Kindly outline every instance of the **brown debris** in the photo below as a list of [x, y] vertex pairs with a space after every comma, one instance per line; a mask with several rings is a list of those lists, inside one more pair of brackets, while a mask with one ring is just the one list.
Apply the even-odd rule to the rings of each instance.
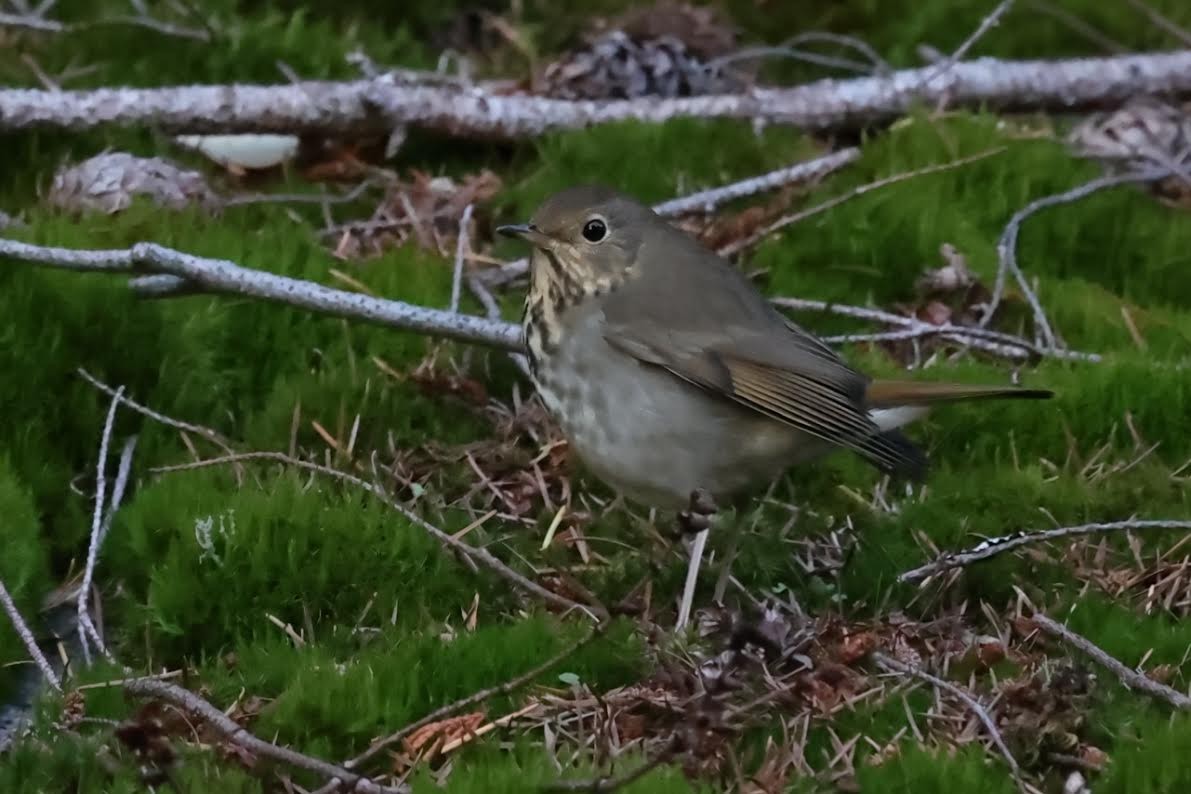
[[501, 190], [502, 182], [493, 172], [485, 170], [457, 181], [449, 177], [433, 177], [421, 171], [413, 171], [410, 180], [393, 183], [371, 218], [337, 227], [338, 236], [334, 245], [334, 255], [344, 259], [359, 259], [377, 256], [390, 249], [411, 243], [444, 257], [453, 256], [461, 218], [467, 205], [475, 205], [479, 216], [481, 207]]
[[[940, 326], [949, 325], [975, 328], [980, 326], [984, 308], [990, 301], [992, 294], [969, 267], [965, 256], [954, 245], [944, 242], [940, 247], [941, 267], [925, 270], [915, 282], [916, 302], [895, 304], [894, 312], [930, 325]], [[926, 336], [921, 338], [885, 340], [879, 343], [895, 360], [906, 365], [917, 364], [934, 350], [955, 344], [939, 336]], [[903, 329], [890, 324], [885, 330], [893, 332]]]
[[1092, 115], [1071, 130], [1067, 137], [1067, 143], [1077, 156], [1096, 160], [1109, 174], [1141, 171], [1157, 166], [1171, 169], [1175, 174], [1151, 184], [1149, 189], [1164, 205], [1191, 210], [1191, 103], [1168, 102], [1156, 96], [1140, 95], [1114, 111]]
[[481, 710], [448, 718], [423, 726], [403, 740], [403, 746], [406, 752], [427, 759], [434, 757], [444, 745], [471, 736], [484, 722], [486, 712]]

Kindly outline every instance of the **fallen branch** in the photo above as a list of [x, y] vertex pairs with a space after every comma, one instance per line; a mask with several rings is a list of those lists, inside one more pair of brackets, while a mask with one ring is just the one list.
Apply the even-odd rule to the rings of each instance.
[[1180, 692], [1128, 667], [1082, 635], [1078, 634], [1042, 613], [1036, 612], [1030, 617], [1031, 621], [1047, 634], [1057, 638], [1072, 646], [1112, 672], [1126, 688], [1139, 690], [1152, 697], [1164, 700], [1176, 709], [1191, 710], [1191, 698]]
[[[511, 569], [486, 549], [472, 546], [431, 524], [392, 498], [382, 487], [340, 470], [295, 458], [281, 452], [247, 452], [222, 457], [150, 469], [155, 473], [170, 473], [251, 460], [271, 460], [342, 480], [369, 492], [399, 514], [446, 546], [474, 560], [521, 589], [553, 605], [568, 611], [575, 610], [592, 614], [595, 609], [554, 593]], [[598, 614], [598, 618], [605, 619], [607, 614]]]
[[61, 91], [10, 89], [0, 91], [0, 131], [45, 127], [79, 131], [105, 125], [143, 126], [195, 133], [273, 132], [291, 134], [384, 133], [398, 126], [420, 127], [455, 136], [514, 139], [626, 120], [656, 123], [683, 117], [748, 119], [818, 130], [850, 128], [897, 119], [919, 102], [934, 106], [945, 96], [951, 106], [1023, 110], [1058, 108], [1065, 110], [1116, 105], [1140, 93], [1176, 95], [1191, 92], [1191, 50], [1158, 53], [1059, 60], [1010, 61], [986, 58], [953, 64], [936, 78], [937, 65], [845, 80], [826, 79], [793, 88], [755, 89], [747, 93], [668, 99], [649, 98], [607, 101], [573, 101], [406, 83], [390, 75], [350, 82], [308, 81], [282, 85], [218, 85]]
[[874, 652], [871, 657], [883, 669], [919, 679], [938, 689], [948, 693], [961, 700], [983, 725], [992, 742], [1004, 759], [1019, 790], [1027, 790], [1019, 765], [1006, 744], [993, 718], [974, 696], [962, 687], [931, 674], [916, 666], [910, 666], [880, 652]]
[[135, 696], [161, 699], [199, 718], [225, 739], [259, 756], [269, 758], [329, 779], [339, 778], [353, 791], [369, 794], [408, 794], [410, 788], [404, 785], [394, 786], [382, 785], [342, 767], [275, 744], [257, 737], [228, 717], [225, 713], [197, 695], [167, 681], [151, 678], [136, 678], [125, 682], [124, 691]]
[[1033, 311], [1036, 337], [1040, 346], [1049, 349], [1058, 348], [1058, 341], [1038, 298], [1028, 283], [1017, 261], [1016, 254], [1017, 242], [1021, 225], [1027, 218], [1042, 209], [1079, 200], [1097, 191], [1126, 184], [1158, 181], [1171, 175], [1172, 171], [1167, 168], [1100, 177], [1066, 192], [1037, 199], [1014, 214], [1002, 233], [997, 245], [999, 265], [991, 296], [979, 324], [985, 328], [991, 320], [1003, 297], [1007, 276], [1012, 275]]
[[229, 261], [202, 258], [150, 243], [139, 243], [127, 249], [79, 250], [38, 246], [0, 238], [0, 255], [45, 266], [90, 272], [123, 273], [157, 273], [157, 286], [163, 277], [186, 290], [242, 295], [302, 308], [315, 312], [380, 324], [385, 326], [511, 350], [521, 351], [521, 331], [517, 325], [330, 288], [307, 280], [290, 278], [239, 266]]
[[1128, 520], [1108, 523], [1098, 523], [1056, 528], [1032, 532], [1020, 532], [997, 538], [989, 539], [970, 549], [955, 553], [945, 553], [928, 563], [899, 575], [898, 582], [910, 582], [926, 579], [944, 571], [967, 566], [1025, 545], [1063, 538], [1113, 532], [1152, 529], [1170, 529], [1191, 530], [1191, 521], [1179, 520]]
[[367, 750], [355, 758], [345, 763], [346, 768], [355, 769], [386, 747], [398, 742], [427, 725], [445, 718], [463, 709], [477, 704], [495, 696], [513, 692], [576, 653], [603, 633], [604, 623], [596, 625], [582, 638], [540, 664], [498, 686], [480, 690], [468, 696], [435, 710], [416, 721], [387, 736], [372, 743]]

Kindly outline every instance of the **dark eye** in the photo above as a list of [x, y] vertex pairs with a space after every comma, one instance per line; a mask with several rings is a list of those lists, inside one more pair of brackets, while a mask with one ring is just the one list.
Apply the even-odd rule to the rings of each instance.
[[604, 239], [607, 233], [607, 228], [605, 222], [600, 219], [592, 219], [585, 224], [582, 230], [583, 237], [588, 241], [593, 243], [597, 243]]

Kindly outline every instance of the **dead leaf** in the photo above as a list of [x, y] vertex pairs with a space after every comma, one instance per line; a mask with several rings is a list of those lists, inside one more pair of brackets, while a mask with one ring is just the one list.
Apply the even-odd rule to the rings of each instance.
[[424, 726], [403, 739], [403, 749], [412, 754], [421, 754], [423, 758], [433, 757], [443, 745], [453, 741], [463, 739], [472, 734], [483, 724], [486, 715], [485, 711], [477, 711], [434, 722]]
[[841, 664], [851, 665], [868, 655], [877, 645], [876, 635], [871, 632], [861, 632], [845, 636], [839, 648], [838, 659]]

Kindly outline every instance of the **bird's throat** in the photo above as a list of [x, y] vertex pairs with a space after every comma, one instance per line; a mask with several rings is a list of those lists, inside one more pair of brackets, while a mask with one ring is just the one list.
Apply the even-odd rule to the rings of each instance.
[[582, 300], [588, 293], [583, 284], [558, 258], [554, 253], [536, 249], [531, 254], [530, 273], [530, 286], [524, 303], [523, 328], [531, 366], [536, 371], [541, 360], [555, 351], [560, 341], [562, 332], [562, 314], [570, 307]]

